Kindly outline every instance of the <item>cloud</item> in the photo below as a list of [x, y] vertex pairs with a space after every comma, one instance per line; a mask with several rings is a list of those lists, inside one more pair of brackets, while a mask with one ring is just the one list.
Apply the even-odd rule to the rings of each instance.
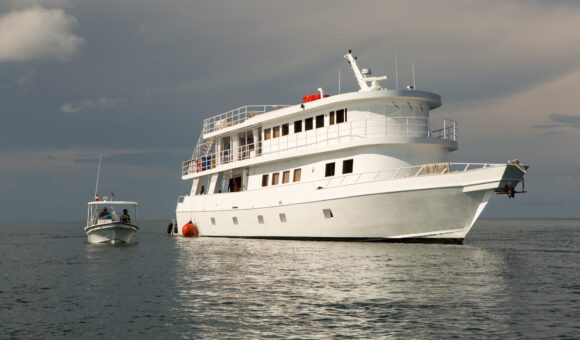
[[35, 77], [35, 70], [31, 70], [26, 73], [21, 75], [15, 80], [15, 84], [25, 93], [34, 91], [37, 85]]
[[111, 109], [126, 101], [124, 98], [114, 98], [100, 97], [98, 98], [85, 100], [74, 103], [66, 103], [61, 106], [61, 111], [67, 114], [75, 114], [82, 111], [90, 109]]
[[549, 117], [549, 121], [541, 124], [536, 124], [534, 127], [538, 129], [550, 129], [568, 127], [580, 129], [580, 116], [571, 115], [556, 113], [552, 113]]
[[64, 61], [70, 60], [79, 53], [80, 48], [85, 44], [84, 39], [72, 33], [72, 29], [77, 25], [76, 17], [66, 14], [62, 9], [47, 9], [40, 7], [33, 7], [27, 9], [10, 12], [0, 17], [0, 61], [22, 61], [46, 59]]

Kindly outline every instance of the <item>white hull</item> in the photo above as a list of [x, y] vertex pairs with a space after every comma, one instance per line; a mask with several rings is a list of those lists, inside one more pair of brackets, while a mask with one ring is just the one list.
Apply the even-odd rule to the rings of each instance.
[[119, 244], [130, 243], [133, 236], [137, 230], [137, 227], [133, 225], [117, 222], [96, 225], [85, 228], [89, 243], [96, 244], [106, 243], [113, 244]]
[[177, 208], [177, 219], [179, 227], [191, 220], [198, 225], [200, 236], [215, 237], [238, 237], [261, 238], [369, 240], [399, 241], [420, 240], [427, 241], [462, 242], [489, 200], [495, 189], [509, 181], [517, 183], [523, 174], [514, 170], [512, 166], [504, 165], [456, 173], [372, 181], [349, 184], [349, 177], [244, 192], [210, 195], [186, 196]]

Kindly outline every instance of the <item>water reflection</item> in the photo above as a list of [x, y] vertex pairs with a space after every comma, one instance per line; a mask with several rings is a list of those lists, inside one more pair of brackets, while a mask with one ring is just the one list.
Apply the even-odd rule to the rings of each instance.
[[313, 335], [344, 336], [418, 335], [423, 336], [462, 334], [472, 328], [488, 327], [499, 335], [505, 332], [499, 325], [506, 325], [506, 284], [504, 280], [505, 262], [501, 255], [474, 247], [462, 246], [356, 243], [218, 239], [180, 239], [176, 243], [176, 289], [179, 295], [178, 314], [191, 320], [196, 331], [213, 336], [232, 334], [262, 337], [292, 335], [300, 337]]

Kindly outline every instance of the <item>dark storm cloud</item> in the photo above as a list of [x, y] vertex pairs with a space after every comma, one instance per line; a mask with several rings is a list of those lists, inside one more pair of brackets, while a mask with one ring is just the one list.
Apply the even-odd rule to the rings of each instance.
[[[153, 151], [151, 152], [136, 152], [130, 153], [130, 152], [111, 155], [106, 155], [102, 157], [102, 162], [105, 164], [115, 164], [135, 166], [153, 166], [164, 167], [175, 170], [181, 163], [183, 159], [183, 153], [180, 153], [168, 151]], [[98, 164], [98, 157], [83, 155], [72, 160], [77, 164]]]
[[[44, 176], [31, 176], [34, 186], [48, 190], [47, 177], [56, 186], [83, 185], [91, 176], [97, 153], [104, 152], [106, 164], [114, 165], [119, 179], [117, 184], [134, 183], [134, 193], [147, 201], [164, 200], [163, 209], [150, 210], [154, 216], [166, 216], [176, 195], [181, 161], [188, 159], [198, 137], [203, 119], [240, 106], [254, 104], [297, 104], [302, 95], [323, 87], [327, 93], [336, 93], [340, 67], [343, 92], [356, 90], [351, 71], [343, 60], [344, 51], [350, 47], [360, 58], [361, 66], [372, 68], [376, 75], [388, 74], [387, 87], [395, 87], [394, 55], [398, 55], [400, 87], [409, 84], [411, 64], [415, 66], [418, 88], [439, 93], [457, 109], [468, 108], [485, 100], [496, 100], [536, 87], [580, 68], [580, 37], [577, 33], [580, 9], [561, 0], [554, 6], [545, 5], [553, 2], [499, 1], [474, 2], [452, 1], [443, 3], [428, 1], [391, 3], [383, 1], [348, 2], [326, 1], [302, 1], [282, 2], [260, 1], [109, 0], [89, 1], [59, 0], [7, 0], [0, 3], [2, 15], [37, 7], [60, 13], [66, 33], [83, 40], [66, 58], [12, 61], [0, 63], [0, 115], [0, 155], [22, 155], [26, 162], [15, 156], [4, 178], [18, 178], [20, 184], [33, 168], [40, 167], [51, 174]], [[556, 115], [544, 124], [576, 127]], [[479, 152], [465, 151], [469, 157], [488, 156], [489, 149]], [[134, 178], [135, 170], [146, 171], [158, 168], [139, 179]], [[49, 154], [55, 159], [41, 160], [30, 154]], [[80, 189], [70, 190], [70, 200], [78, 200]], [[19, 186], [8, 182], [4, 187], [17, 190]], [[19, 196], [21, 201], [34, 192], [30, 190]], [[81, 180], [79, 175], [86, 172], [91, 175]]]

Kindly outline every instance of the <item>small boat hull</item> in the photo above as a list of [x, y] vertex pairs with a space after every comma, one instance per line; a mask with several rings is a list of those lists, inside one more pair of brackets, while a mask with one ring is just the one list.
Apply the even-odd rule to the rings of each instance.
[[130, 224], [118, 222], [113, 222], [111, 223], [101, 224], [90, 226], [85, 228], [89, 243], [94, 244], [110, 244], [114, 245], [121, 244], [130, 243], [133, 236], [139, 228], [137, 226]]

